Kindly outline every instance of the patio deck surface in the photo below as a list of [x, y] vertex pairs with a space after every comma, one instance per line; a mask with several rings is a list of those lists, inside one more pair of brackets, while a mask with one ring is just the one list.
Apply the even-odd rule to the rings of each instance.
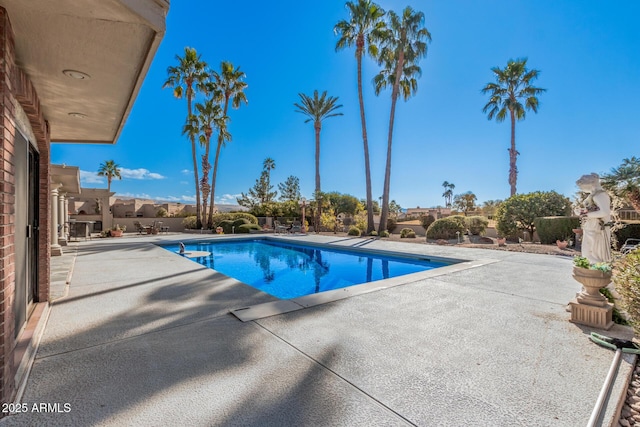
[[[0, 426], [89, 425], [113, 426], [132, 425], [354, 426], [389, 425], [455, 426], [569, 426], [586, 425], [613, 358], [613, 352], [593, 344], [587, 337], [591, 329], [570, 323], [566, 305], [581, 288], [571, 277], [571, 259], [553, 256], [325, 236], [296, 236], [280, 238], [471, 260], [491, 257], [494, 262], [283, 314], [242, 323], [228, 312], [232, 309], [278, 300], [271, 296], [161, 248], [153, 243], [197, 239], [201, 236], [176, 235], [134, 236], [78, 242], [75, 266], [68, 258], [51, 261], [75, 267], [67, 290], [59, 283], [51, 285], [55, 300], [21, 401], [28, 411], [0, 419]], [[634, 357], [625, 355], [603, 418], [604, 426], [611, 422], [633, 367]], [[631, 338], [631, 329], [616, 326], [604, 335]], [[34, 412], [34, 403], [58, 404], [59, 411]]]

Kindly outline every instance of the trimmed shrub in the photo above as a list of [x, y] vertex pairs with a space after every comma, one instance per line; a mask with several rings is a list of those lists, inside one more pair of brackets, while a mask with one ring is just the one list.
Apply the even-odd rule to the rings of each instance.
[[469, 231], [469, 234], [474, 235], [483, 235], [488, 225], [488, 219], [482, 216], [472, 216], [466, 218], [466, 224], [465, 224]]
[[397, 226], [397, 222], [395, 218], [388, 218], [387, 221], [387, 225], [386, 230], [390, 232], [391, 233], [395, 230]]
[[401, 230], [400, 237], [403, 238], [415, 238], [416, 236], [414, 231], [410, 228], [404, 228]]
[[241, 225], [250, 224], [252, 223], [247, 219], [245, 218], [240, 218], [233, 221], [233, 226], [237, 228], [241, 226]]
[[232, 234], [233, 221], [231, 220], [223, 220], [218, 223], [217, 227], [222, 227], [224, 234]]
[[388, 238], [390, 234], [387, 230], [383, 230], [383, 231], [379, 233], [380, 237], [384, 238]]
[[620, 229], [615, 232], [615, 236], [617, 240], [617, 249], [619, 250], [624, 243], [628, 238], [635, 238], [640, 239], [640, 224], [636, 223], [629, 223], [624, 225], [624, 227]]
[[349, 228], [348, 235], [353, 236], [358, 236], [358, 238], [361, 234], [361, 232], [359, 228], [355, 226], [352, 226]]
[[191, 215], [193, 216], [188, 216], [183, 219], [182, 224], [185, 229], [195, 229], [196, 227], [196, 219], [197, 219], [195, 215]]
[[546, 217], [535, 218], [534, 223], [539, 239], [542, 244], [553, 244], [558, 240], [567, 240], [573, 237], [574, 234], [572, 230], [580, 227], [580, 220], [578, 217], [558, 216]]
[[221, 221], [228, 220], [234, 221], [238, 219], [243, 218], [247, 219], [250, 223], [254, 224], [258, 224], [258, 219], [254, 215], [244, 212], [236, 212], [234, 213], [220, 213], [213, 215], [213, 228], [217, 227]]
[[261, 231], [262, 229], [263, 228], [256, 224], [247, 223], [239, 225], [235, 228], [235, 232], [240, 234], [243, 233], [250, 233], [251, 230], [254, 230]]
[[378, 235], [377, 231], [374, 230], [368, 235], [373, 236], [378, 236]]
[[456, 232], [463, 234], [465, 230], [464, 222], [461, 223], [459, 219], [465, 217], [457, 217], [453, 216], [451, 217], [441, 218], [432, 223], [426, 234], [428, 239], [445, 239], [447, 240], [457, 238], [458, 234]]
[[434, 216], [432, 215], [428, 215], [424, 216], [425, 215], [419, 217], [419, 219], [422, 226], [426, 231], [432, 223], [436, 220]]
[[613, 269], [613, 282], [617, 291], [620, 295], [621, 308], [627, 313], [627, 319], [635, 331], [636, 335], [640, 334], [640, 276], [637, 271], [640, 271], [640, 249], [636, 249], [617, 260], [614, 264]]

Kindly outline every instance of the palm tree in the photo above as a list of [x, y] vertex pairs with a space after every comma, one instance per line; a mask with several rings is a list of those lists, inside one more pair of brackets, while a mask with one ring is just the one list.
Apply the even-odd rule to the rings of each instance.
[[211, 208], [208, 219], [210, 225], [213, 221], [213, 215], [215, 199], [215, 188], [220, 151], [227, 141], [231, 141], [231, 136], [228, 132], [227, 126], [228, 118], [228, 109], [230, 102], [234, 109], [238, 109], [242, 103], [248, 104], [246, 96], [244, 92], [248, 85], [243, 80], [246, 76], [244, 72], [240, 70], [240, 67], [235, 68], [231, 62], [221, 61], [221, 73], [213, 72], [214, 83], [223, 101], [223, 108], [224, 126], [219, 127], [218, 143], [216, 150], [211, 185]]
[[[327, 90], [319, 97], [316, 89], [312, 98], [304, 94], [298, 93], [302, 104], [294, 103], [294, 106], [298, 109], [294, 111], [305, 114], [308, 118], [305, 123], [313, 121], [315, 133], [315, 190], [316, 198], [321, 197], [320, 171], [319, 167], [320, 155], [320, 134], [322, 126], [322, 121], [326, 118], [343, 115], [341, 112], [336, 112], [343, 105], [337, 105], [338, 97], [327, 96]], [[318, 203], [318, 208], [316, 211], [316, 231], [318, 230], [320, 214], [320, 203]]]
[[209, 178], [208, 174], [211, 167], [209, 161], [210, 141], [214, 128], [219, 129], [225, 126], [226, 119], [222, 114], [222, 107], [215, 101], [215, 94], [212, 98], [208, 98], [203, 104], [196, 103], [195, 108], [198, 114], [185, 126], [185, 131], [191, 135], [192, 133], [197, 135], [201, 146], [205, 147], [205, 154], [201, 157], [202, 165], [202, 177], [200, 180], [200, 185], [202, 193], [202, 207], [203, 217], [207, 217], [207, 203], [210, 190]]
[[275, 169], [276, 165], [274, 160], [271, 158], [266, 158], [263, 163], [263, 168], [265, 172], [266, 170], [267, 176], [266, 174], [267, 180], [267, 188], [270, 188], [270, 174], [271, 170]]
[[610, 174], [606, 174], [602, 176], [602, 186], [620, 197], [626, 198], [635, 210], [640, 213], [640, 158], [632, 157], [624, 159], [622, 164], [617, 168], [612, 168]]
[[339, 50], [356, 45], [357, 77], [358, 93], [364, 150], [365, 166], [366, 190], [367, 234], [374, 230], [373, 213], [373, 204], [369, 152], [362, 86], [362, 58], [366, 45], [368, 53], [375, 58], [378, 53], [376, 42], [381, 36], [386, 27], [383, 19], [385, 12], [381, 7], [369, 0], [360, 0], [356, 2], [347, 2], [346, 6], [350, 14], [350, 20], [339, 21], [334, 28], [334, 33], [340, 36], [335, 49]]
[[515, 142], [515, 126], [516, 120], [524, 120], [527, 109], [537, 113], [539, 102], [537, 96], [547, 90], [530, 85], [532, 81], [538, 78], [540, 71], [526, 69], [527, 58], [515, 60], [509, 60], [505, 68], [494, 67], [491, 69], [495, 76], [496, 82], [488, 83], [482, 90], [483, 94], [489, 93], [490, 97], [482, 112], [487, 113], [489, 121], [495, 117], [497, 122], [504, 122], [508, 111], [511, 122], [511, 146], [509, 150], [510, 166], [508, 181], [511, 187], [511, 196], [516, 194], [517, 173], [516, 160], [519, 153], [516, 149]]
[[98, 176], [106, 176], [108, 183], [108, 192], [110, 192], [110, 186], [113, 178], [117, 178], [121, 180], [120, 167], [112, 160], [108, 160], [103, 163], [101, 163], [100, 167], [97, 173]]
[[[192, 103], [195, 96], [195, 90], [206, 92], [206, 84], [209, 79], [209, 75], [206, 63], [201, 60], [195, 49], [186, 46], [183, 58], [176, 54], [177, 66], [168, 66], [167, 71], [168, 77], [162, 88], [172, 87], [175, 98], [181, 98], [186, 95], [188, 111], [186, 125], [192, 120]], [[197, 133], [185, 132], [189, 134], [192, 150], [192, 155], [196, 193], [196, 225], [199, 229], [202, 224], [201, 216], [200, 195], [200, 191], [195, 140]]]
[[382, 46], [378, 61], [384, 67], [374, 79], [376, 96], [388, 85], [392, 87], [390, 116], [384, 186], [379, 232], [385, 231], [389, 212], [389, 200], [392, 142], [396, 103], [400, 92], [406, 102], [417, 90], [417, 77], [421, 76], [421, 69], [417, 64], [420, 58], [426, 56], [427, 50], [427, 42], [431, 41], [431, 35], [424, 25], [424, 13], [415, 11], [407, 5], [400, 17], [393, 11], [388, 12], [389, 21], [388, 28], [381, 41]]
[[455, 189], [455, 184], [444, 181], [442, 185], [445, 189], [445, 191], [442, 195], [445, 199], [445, 203], [446, 207], [451, 207], [452, 203], [453, 193], [453, 189]]

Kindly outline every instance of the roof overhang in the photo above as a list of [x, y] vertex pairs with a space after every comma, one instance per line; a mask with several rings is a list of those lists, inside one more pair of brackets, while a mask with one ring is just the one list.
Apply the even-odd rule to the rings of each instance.
[[16, 64], [30, 79], [37, 92], [45, 119], [49, 122], [52, 142], [103, 143], [116, 143], [165, 31], [165, 22], [170, 0], [26, 0], [0, 0], [0, 6], [7, 10], [15, 37]]
[[60, 184], [61, 186], [58, 190], [65, 193], [76, 194], [81, 191], [80, 182], [80, 174], [78, 166], [68, 166], [64, 165], [51, 165], [50, 180], [53, 184]]

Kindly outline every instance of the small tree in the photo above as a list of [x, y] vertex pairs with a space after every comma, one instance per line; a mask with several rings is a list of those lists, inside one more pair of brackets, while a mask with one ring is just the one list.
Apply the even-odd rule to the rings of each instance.
[[476, 195], [469, 191], [463, 194], [456, 195], [454, 198], [453, 204], [459, 211], [463, 212], [466, 217], [469, 211], [473, 211], [477, 208], [475, 203], [477, 199]]
[[299, 182], [299, 178], [293, 176], [289, 176], [284, 183], [278, 184], [278, 189], [280, 193], [279, 201], [297, 201], [301, 199], [300, 187]]
[[571, 201], [566, 197], [553, 191], [547, 192], [538, 192], [540, 191], [527, 194], [519, 194], [512, 196], [503, 202], [497, 210], [495, 217], [497, 230], [500, 235], [505, 236], [512, 236], [516, 234], [518, 230], [525, 230], [529, 232], [532, 239], [535, 231], [534, 219], [540, 217], [569, 215], [571, 210]]

